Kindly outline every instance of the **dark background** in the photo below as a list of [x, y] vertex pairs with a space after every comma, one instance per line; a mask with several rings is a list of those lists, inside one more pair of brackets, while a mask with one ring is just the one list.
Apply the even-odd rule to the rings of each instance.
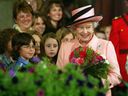
[[[122, 4], [123, 0], [60, 0], [62, 1], [69, 6], [72, 5], [74, 7], [78, 7], [83, 6], [89, 4], [90, 4], [94, 5], [96, 12], [96, 14], [101, 14], [103, 16], [103, 20], [99, 23], [102, 23], [99, 25], [103, 26], [110, 25], [112, 20], [115, 16], [119, 16], [121, 15], [123, 11], [123, 7]], [[0, 0], [0, 29], [6, 28], [8, 27], [12, 27], [14, 22], [13, 23], [12, 14], [12, 9], [13, 3], [17, 0]]]

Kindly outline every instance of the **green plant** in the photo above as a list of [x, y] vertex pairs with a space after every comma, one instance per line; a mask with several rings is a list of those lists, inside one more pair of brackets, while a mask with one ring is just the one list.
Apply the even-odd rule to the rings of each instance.
[[[27, 65], [27, 73], [26, 71], [21, 72], [19, 71], [17, 72], [15, 77], [13, 77], [13, 78], [9, 76], [8, 72], [4, 74], [0, 70], [0, 96], [40, 96], [86, 96], [96, 96], [96, 94], [103, 93], [107, 92], [105, 88], [100, 86], [99, 87], [100, 79], [94, 78], [94, 77], [90, 75], [84, 76], [84, 75], [81, 70], [80, 67], [77, 67], [73, 64], [68, 64], [65, 69], [64, 72], [60, 71], [54, 64], [50, 64], [49, 60], [46, 58], [44, 58], [40, 63], [35, 65], [31, 64], [30, 63], [28, 67]], [[31, 72], [29, 71], [31, 68], [35, 68], [34, 71]]]

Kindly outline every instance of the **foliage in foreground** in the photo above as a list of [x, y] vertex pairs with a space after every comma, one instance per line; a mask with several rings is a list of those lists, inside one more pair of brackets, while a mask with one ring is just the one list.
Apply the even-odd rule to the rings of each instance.
[[0, 70], [0, 96], [61, 96], [97, 96], [97, 94], [104, 94], [107, 88], [103, 88], [101, 84], [99, 83], [101, 83], [100, 79], [97, 79], [93, 77], [90, 75], [83, 75], [81, 69], [72, 64], [67, 64], [69, 65], [65, 68], [64, 72], [60, 71], [56, 66], [57, 65], [50, 64], [48, 59], [45, 58], [41, 63], [37, 64], [29, 64], [29, 66], [27, 66], [27, 69], [22, 69], [21, 71], [17, 72], [15, 77], [10, 77], [8, 73], [3, 74], [2, 70], [1, 72]]

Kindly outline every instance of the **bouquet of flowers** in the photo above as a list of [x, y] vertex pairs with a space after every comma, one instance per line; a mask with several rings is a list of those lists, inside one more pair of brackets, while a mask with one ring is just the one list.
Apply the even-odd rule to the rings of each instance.
[[83, 47], [79, 47], [77, 48], [70, 54], [70, 58], [69, 59], [71, 63], [78, 65], [80, 65], [81, 69], [82, 67], [83, 72], [91, 75], [95, 77], [102, 78], [106, 79], [108, 74], [110, 65], [109, 65], [108, 61], [104, 59], [101, 55], [97, 53], [91, 48], [87, 47], [88, 48]]

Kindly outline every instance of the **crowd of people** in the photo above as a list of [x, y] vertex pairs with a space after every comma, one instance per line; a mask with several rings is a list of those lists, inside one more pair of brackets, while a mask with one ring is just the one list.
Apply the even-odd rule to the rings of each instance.
[[[61, 71], [69, 62], [70, 55], [72, 51], [81, 46], [82, 48], [91, 47], [95, 51], [104, 57], [110, 63], [110, 67], [109, 72], [107, 79], [109, 82], [109, 89], [105, 96], [111, 96], [111, 88], [114, 88], [114, 86], [119, 85], [123, 80], [128, 82], [128, 62], [127, 58], [128, 48], [128, 44], [127, 39], [123, 38], [128, 35], [128, 32], [124, 32], [128, 30], [128, 24], [126, 19], [128, 19], [128, 14], [124, 14], [125, 19], [120, 18], [113, 21], [112, 25], [104, 27], [99, 30], [95, 30], [96, 26], [94, 24], [102, 20], [103, 17], [95, 14], [94, 7], [91, 5], [84, 6], [73, 10], [65, 10], [63, 3], [58, 0], [50, 0], [46, 1], [40, 0], [18, 0], [18, 2], [15, 2], [13, 8], [13, 18], [15, 23], [12, 28], [8, 28], [1, 30], [0, 35], [0, 68], [4, 71], [14, 71], [14, 74], [10, 75], [13, 77], [16, 75], [16, 71], [20, 70], [20, 68], [24, 67], [31, 62], [36, 59], [38, 64], [42, 59], [43, 57], [47, 57], [51, 63], [56, 65]], [[102, 79], [103, 84], [105, 84], [104, 79]], [[125, 22], [123, 22], [126, 21], [126, 25]]]

